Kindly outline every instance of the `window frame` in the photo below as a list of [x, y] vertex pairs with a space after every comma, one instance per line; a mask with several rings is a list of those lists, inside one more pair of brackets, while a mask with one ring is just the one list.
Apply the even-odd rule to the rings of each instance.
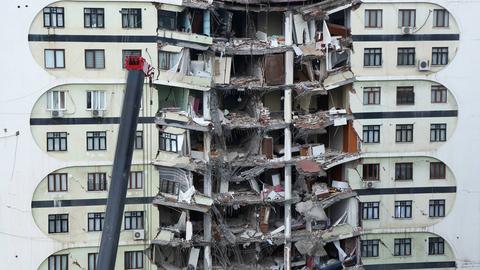
[[[363, 67], [382, 67], [383, 61], [382, 56], [383, 52], [382, 48], [364, 48], [364, 52]], [[373, 59], [373, 64], [372, 62]]]
[[[85, 49], [84, 53], [85, 69], [93, 70], [100, 69], [105, 69], [106, 67], [105, 49]], [[103, 66], [98, 66], [97, 63], [97, 53], [102, 53], [103, 55]], [[92, 53], [92, 60], [93, 66], [90, 66], [89, 67], [87, 58], [89, 53]]]
[[378, 239], [371, 239], [367, 240], [361, 240], [361, 256], [364, 257], [379, 257], [379, 246], [380, 240]]
[[448, 99], [448, 90], [445, 86], [441, 85], [432, 85], [431, 88], [431, 103], [434, 104], [439, 104], [447, 103]]
[[87, 191], [106, 191], [108, 190], [108, 186], [107, 175], [105, 172], [94, 172], [90, 173], [87, 173]]
[[48, 234], [64, 233], [68, 233], [69, 231], [69, 214], [49, 214], [48, 217]]
[[[177, 153], [182, 150], [177, 148], [179, 145], [178, 140], [179, 135], [170, 133], [163, 132], [159, 132], [159, 149], [162, 151], [171, 152], [173, 153]], [[173, 149], [173, 145], [175, 145], [175, 150]]]
[[[374, 29], [379, 28], [383, 28], [383, 10], [381, 9], [365, 9], [364, 14], [364, 24], [365, 28], [370, 28]], [[374, 18], [374, 20], [375, 24], [372, 24], [372, 18]], [[371, 15], [375, 14], [374, 15], [374, 16]]]
[[[45, 69], [65, 69], [66, 65], [65, 60], [65, 49], [44, 49], [44, 65]], [[48, 66], [47, 65], [47, 53], [48, 51], [52, 51], [53, 53], [53, 63], [54, 65], [50, 67]], [[57, 56], [57, 52], [61, 52], [62, 54], [62, 60], [63, 66], [58, 65]]]
[[394, 204], [394, 218], [397, 219], [411, 219], [413, 215], [412, 211], [413, 201], [411, 200], [403, 200], [399, 201], [395, 201]]
[[416, 52], [415, 47], [399, 47], [401, 48], [397, 48], [397, 66], [415, 66], [416, 62]]
[[[98, 252], [94, 252], [96, 253], [88, 253], [87, 258], [87, 269], [90, 270], [99, 270], [97, 266], [98, 266]], [[92, 262], [93, 260], [93, 264], [92, 266]], [[93, 257], [93, 259], [90, 258]]]
[[129, 175], [127, 189], [132, 190], [136, 190], [143, 189], [144, 185], [144, 172], [142, 171], [131, 171]]
[[362, 220], [378, 220], [380, 211], [379, 213], [380, 202], [378, 201], [374, 201], [376, 202], [363, 202], [361, 203], [362, 209]]
[[88, 213], [87, 214], [87, 226], [88, 232], [94, 232], [103, 231], [104, 222], [105, 218], [105, 212], [90, 212]]
[[363, 90], [363, 105], [380, 105], [381, 103], [381, 87], [364, 87]]
[[446, 179], [446, 164], [442, 162], [430, 162], [430, 175], [429, 179], [432, 180], [442, 180]]
[[[47, 93], [47, 111], [66, 111], [66, 100], [65, 95], [66, 97], [66, 91], [62, 90], [49, 90]], [[55, 102], [55, 96], [57, 96], [56, 99], [57, 102]]]
[[[142, 9], [140, 8], [123, 8], [120, 10], [121, 16], [121, 24], [123, 29], [133, 29], [142, 28]], [[133, 20], [132, 22], [129, 20]], [[135, 22], [136, 20], [136, 24], [135, 26]]]
[[[404, 27], [416, 27], [416, 9], [399, 9], [398, 16], [398, 26], [399, 28]], [[409, 12], [408, 16], [405, 16], [404, 12], [405, 13]], [[405, 19], [408, 19], [408, 24], [404, 24], [406, 23]], [[413, 26], [412, 23], [412, 13], [413, 15]]]
[[[450, 13], [445, 9], [434, 9], [433, 12], [433, 27], [436, 28], [448, 28], [450, 20], [449, 21]], [[443, 21], [441, 25], [438, 24], [438, 22], [440, 22], [438, 15], [439, 12], [444, 13], [442, 14], [443, 20]]]
[[51, 173], [47, 175], [47, 188], [48, 192], [68, 192], [68, 173]]
[[[50, 255], [48, 258], [48, 269], [61, 270], [68, 270], [68, 254], [56, 254], [54, 255]], [[59, 258], [59, 265], [57, 265], [57, 258]], [[62, 266], [66, 266], [65, 268]]]
[[[86, 93], [86, 110], [106, 110], [107, 106], [107, 95], [106, 91], [102, 90], [87, 90]], [[98, 106], [99, 102], [101, 106]]]
[[143, 130], [138, 130], [135, 132], [134, 149], [135, 150], [140, 150], [144, 149], [144, 134]]
[[[66, 132], [47, 132], [46, 135], [46, 146], [47, 152], [64, 152], [68, 151], [68, 133]], [[58, 146], [58, 149], [56, 149], [55, 145], [59, 145]], [[64, 148], [62, 148], [62, 145], [64, 145]], [[58, 139], [58, 144], [56, 142]], [[52, 147], [49, 146], [52, 145]]]
[[124, 218], [124, 230], [133, 230], [144, 229], [144, 219], [145, 215], [144, 211], [125, 211]]
[[405, 105], [407, 106], [411, 105], [415, 105], [415, 90], [413, 86], [397, 86], [396, 91], [396, 104], [397, 106], [401, 106]]
[[[87, 151], [106, 151], [107, 149], [107, 135], [106, 131], [87, 131], [86, 134], [86, 145]], [[95, 141], [98, 140], [98, 148], [95, 147]], [[89, 147], [89, 139], [92, 141], [91, 146], [93, 147]], [[102, 140], [104, 141], [103, 148], [102, 147], [102, 143], [101, 145]]]
[[180, 190], [180, 185], [179, 183], [168, 179], [160, 178], [160, 181], [159, 192], [167, 194], [178, 195], [178, 194]]
[[447, 139], [447, 124], [445, 123], [431, 123], [430, 126], [430, 142], [445, 142]]
[[398, 162], [396, 163], [395, 164], [395, 181], [412, 181], [413, 179], [413, 163], [411, 162]]
[[[144, 256], [143, 251], [125, 251], [124, 256], [124, 260], [125, 268], [126, 270], [135, 269], [143, 269], [144, 267]], [[136, 262], [135, 263], [135, 265], [132, 265], [132, 261]], [[132, 260], [133, 257], [135, 257], [135, 260]], [[140, 256], [141, 260], [138, 260]], [[140, 263], [140, 264], [137, 263], [141, 262]]]
[[[84, 28], [90, 28], [92, 29], [97, 28], [104, 28], [105, 26], [105, 9], [103, 8], [84, 8]], [[96, 19], [96, 26], [92, 26], [93, 17], [97, 18]], [[99, 18], [101, 18], [101, 26], [97, 26], [99, 25]], [[87, 10], [91, 11], [89, 12], [91, 13], [87, 13]], [[89, 25], [87, 25], [87, 20], [89, 23]], [[101, 13], [97, 12], [101, 10]]]
[[398, 143], [412, 143], [414, 140], [414, 125], [412, 124], [396, 124], [395, 133], [395, 142]]
[[[380, 125], [363, 125], [362, 130], [362, 142], [365, 143], [380, 143], [381, 139], [380, 141]], [[367, 136], [364, 135], [368, 134], [367, 135]]]
[[445, 253], [445, 240], [441, 237], [429, 237], [428, 244], [429, 245], [428, 250], [428, 255], [444, 255]]
[[445, 66], [449, 64], [449, 47], [432, 47], [432, 61], [431, 59], [432, 66]]
[[394, 256], [411, 256], [412, 243], [412, 239], [410, 238], [395, 238], [394, 241]]
[[444, 199], [431, 199], [433, 200], [429, 200], [429, 218], [440, 218], [445, 217], [446, 209], [446, 200]]
[[[64, 28], [65, 26], [65, 8], [63, 7], [46, 7], [42, 9], [43, 13], [43, 27], [50, 28]], [[46, 24], [45, 15], [48, 14], [49, 18], [49, 25]], [[62, 24], [60, 27], [58, 24], [58, 20], [60, 14], [62, 18], [61, 20]], [[52, 21], [55, 21], [56, 26], [52, 26]], [[45, 12], [46, 9], [49, 9], [49, 12]], [[61, 9], [61, 12], [56, 11]], [[53, 13], [52, 10], [56, 10]], [[55, 20], [51, 19], [55, 18]]]
[[[159, 29], [173, 31], [177, 31], [178, 23], [177, 24], [178, 17], [179, 17], [177, 12], [164, 10], [159, 9], [157, 12], [157, 25]], [[168, 23], [171, 25], [166, 26], [160, 25], [161, 20], [159, 19], [164, 19], [166, 18], [172, 20]], [[171, 23], [173, 19], [173, 26]]]
[[366, 164], [362, 164], [362, 181], [379, 181], [380, 179], [380, 164], [378, 163], [368, 163]]

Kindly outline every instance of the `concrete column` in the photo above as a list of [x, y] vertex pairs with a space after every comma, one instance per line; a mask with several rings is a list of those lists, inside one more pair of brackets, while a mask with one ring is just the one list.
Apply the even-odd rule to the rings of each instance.
[[211, 120], [210, 105], [210, 91], [204, 91], [203, 94], [203, 116], [204, 120]]
[[[211, 197], [212, 195], [212, 178], [211, 169], [208, 165], [209, 165], [209, 154], [211, 150], [211, 134], [208, 132], [204, 132], [204, 158], [207, 163], [207, 169], [204, 178], [204, 195]], [[210, 213], [204, 213], [204, 240], [211, 243], [212, 237], [212, 222], [211, 218]], [[203, 116], [205, 120], [211, 120], [210, 107], [210, 91], [204, 91], [203, 94]], [[211, 245], [209, 244], [204, 247], [204, 269], [212, 269]]]
[[210, 36], [210, 11], [208, 10], [204, 10], [203, 13], [203, 34], [209, 36]]
[[310, 35], [311, 41], [314, 42], [315, 42], [316, 26], [315, 20], [311, 20], [309, 21], [308, 22], [308, 27]]
[[[284, 222], [285, 226], [284, 234], [285, 238], [284, 247], [284, 270], [291, 270], [291, 245], [290, 241], [291, 235], [291, 202], [290, 202], [292, 194], [292, 170], [291, 165], [285, 165], [284, 173], [285, 193], [285, 198], [286, 202], [284, 206], [285, 214]], [[294, 58], [292, 50], [285, 53], [285, 85], [293, 84], [293, 74]], [[291, 123], [292, 119], [291, 112], [292, 114], [292, 96], [291, 89], [284, 89], [284, 121], [287, 123]], [[292, 13], [289, 11], [285, 13], [284, 27], [285, 33], [285, 45], [293, 45], [292, 34], [292, 24], [293, 18]], [[289, 126], [284, 129], [284, 160], [287, 162], [291, 160], [291, 148], [292, 134]]]

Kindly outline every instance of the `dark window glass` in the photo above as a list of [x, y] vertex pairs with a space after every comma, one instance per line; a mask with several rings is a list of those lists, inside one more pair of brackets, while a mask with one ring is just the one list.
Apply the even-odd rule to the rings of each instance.
[[447, 65], [448, 63], [448, 47], [433, 47], [432, 50], [432, 65]]
[[141, 251], [126, 251], [125, 254], [125, 269], [143, 269], [144, 265], [143, 258], [143, 252]]
[[178, 139], [177, 135], [166, 133], [161, 132], [160, 135], [160, 150], [171, 152], [177, 152], [182, 149], [178, 149], [178, 144], [177, 139]]
[[416, 11], [412, 9], [402, 9], [400, 10], [399, 11], [399, 27], [415, 27], [416, 25]]
[[414, 105], [415, 99], [414, 89], [413, 86], [403, 86], [401, 87], [397, 87], [396, 97], [396, 101], [397, 105]]
[[395, 180], [412, 180], [413, 178], [413, 163], [395, 163]]
[[363, 164], [363, 180], [379, 180], [379, 164]]
[[361, 252], [361, 256], [364, 257], [378, 257], [379, 255], [379, 244], [380, 240], [376, 239], [374, 240], [361, 240], [361, 248], [362, 246]]
[[142, 18], [141, 9], [122, 8], [121, 10], [122, 18], [122, 27], [125, 28], [142, 28]]
[[158, 28], [162, 29], [173, 30], [177, 30], [177, 13], [175, 12], [162, 10], [158, 10]]
[[433, 15], [433, 26], [436, 27], [448, 27], [449, 25], [449, 14], [447, 10], [443, 9], [435, 9]]
[[447, 101], [447, 88], [441, 85], [432, 85], [431, 90], [431, 103], [446, 103]]
[[172, 181], [160, 178], [160, 192], [169, 194], [178, 195], [179, 191], [179, 183], [177, 182]]
[[102, 8], [84, 8], [84, 27], [87, 28], [103, 28], [104, 26], [104, 9]]
[[124, 225], [125, 230], [143, 229], [144, 227], [144, 212], [142, 211], [128, 211], [130, 212], [125, 212], [125, 218]]
[[397, 256], [407, 256], [411, 255], [411, 238], [402, 238], [400, 239], [394, 239], [394, 255]]
[[143, 149], [143, 131], [136, 131], [134, 143], [134, 149]]
[[444, 239], [440, 237], [430, 237], [429, 240], [429, 255], [440, 255], [444, 254], [445, 250], [445, 246]]
[[397, 65], [415, 65], [415, 48], [398, 48], [397, 51]]
[[63, 233], [68, 232], [68, 214], [50, 214], [52, 215], [48, 215], [48, 229], [49, 233]]
[[430, 165], [430, 179], [445, 179], [446, 177], [446, 167], [444, 163], [442, 162], [431, 162]]
[[364, 51], [364, 66], [381, 66], [382, 64], [382, 49], [380, 48], [365, 48]]
[[430, 135], [430, 141], [433, 142], [441, 142], [446, 141], [447, 124], [431, 124]]
[[106, 173], [88, 173], [88, 181], [87, 185], [88, 191], [103, 191], [107, 190], [107, 186]]

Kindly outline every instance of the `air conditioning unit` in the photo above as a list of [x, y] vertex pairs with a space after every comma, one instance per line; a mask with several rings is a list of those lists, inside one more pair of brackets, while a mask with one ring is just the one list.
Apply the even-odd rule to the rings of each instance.
[[370, 189], [375, 187], [375, 183], [372, 181], [368, 181], [364, 182], [364, 188], [368, 188]]
[[401, 32], [403, 35], [407, 35], [415, 33], [414, 32], [414, 27], [406, 26], [408, 27], [403, 27], [401, 28]]
[[136, 240], [144, 240], [145, 238], [145, 231], [143, 230], [133, 230], [133, 239]]
[[92, 116], [95, 117], [103, 117], [104, 115], [104, 110], [92, 110]]
[[51, 116], [55, 118], [60, 118], [64, 116], [64, 111], [60, 110], [52, 110], [51, 112]]
[[418, 70], [421, 71], [429, 71], [430, 69], [430, 61], [428, 60], [422, 59], [424, 60], [419, 60], [418, 63]]

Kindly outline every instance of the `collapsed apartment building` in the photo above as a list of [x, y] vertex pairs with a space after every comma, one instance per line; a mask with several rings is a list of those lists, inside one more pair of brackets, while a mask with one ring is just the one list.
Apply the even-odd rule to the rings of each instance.
[[359, 233], [358, 201], [344, 176], [344, 163], [357, 159], [357, 136], [352, 126], [352, 118], [348, 108], [348, 96], [354, 77], [349, 64], [352, 42], [348, 25], [350, 11], [358, 4], [350, 1], [184, 1], [181, 7], [158, 3], [159, 73], [153, 82], [159, 93], [159, 111], [155, 121], [159, 130], [159, 149], [154, 164], [160, 173], [159, 194], [152, 202], [159, 209], [160, 226], [157, 236], [151, 241], [150, 258], [160, 269], [300, 269], [328, 269], [357, 268], [361, 266]]

